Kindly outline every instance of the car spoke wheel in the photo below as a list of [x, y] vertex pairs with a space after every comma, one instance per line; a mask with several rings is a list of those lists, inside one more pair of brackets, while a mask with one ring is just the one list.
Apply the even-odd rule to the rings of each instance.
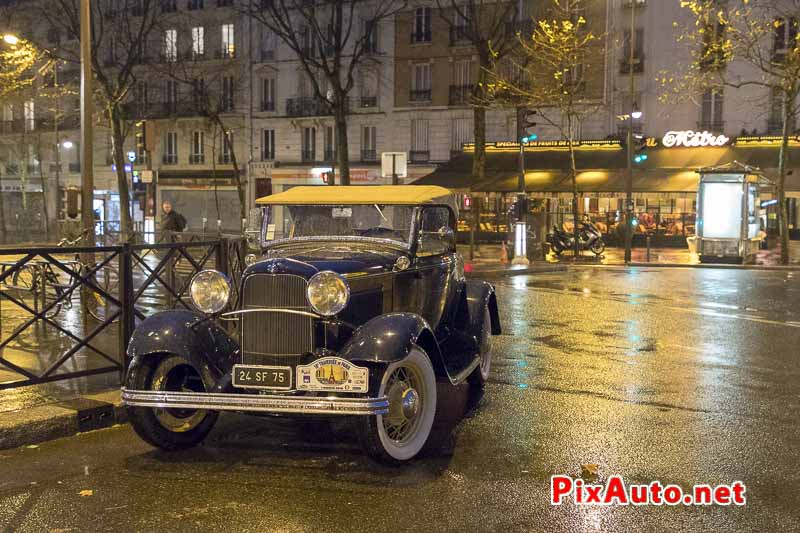
[[435, 373], [427, 355], [421, 348], [414, 346], [403, 360], [388, 365], [384, 372], [378, 396], [386, 396], [389, 402], [388, 413], [372, 417], [363, 417], [359, 432], [362, 443], [369, 454], [377, 459], [390, 464], [399, 464], [413, 459], [422, 450], [429, 438], [435, 417], [437, 398]]
[[599, 255], [603, 252], [605, 248], [605, 244], [603, 240], [601, 239], [596, 239], [598, 240], [594, 241], [590, 247], [590, 249], [595, 255]]
[[470, 382], [474, 385], [483, 386], [488, 380], [490, 375], [491, 367], [492, 338], [491, 327], [491, 316], [488, 304], [484, 308], [483, 324], [479, 341], [479, 351], [480, 363], [470, 376]]
[[[170, 451], [188, 448], [194, 446], [203, 440], [213, 427], [218, 417], [218, 412], [198, 409], [154, 408], [146, 407], [128, 407], [127, 411], [133, 427], [144, 440], [155, 446]], [[186, 358], [175, 355], [155, 356], [145, 357], [135, 362], [131, 368], [126, 379], [126, 387], [131, 390], [145, 390], [171, 392], [205, 392], [208, 388], [200, 373]]]

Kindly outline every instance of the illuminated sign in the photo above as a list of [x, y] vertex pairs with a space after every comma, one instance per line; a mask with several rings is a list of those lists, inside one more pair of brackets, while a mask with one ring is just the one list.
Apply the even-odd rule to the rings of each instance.
[[698, 132], [691, 130], [683, 131], [669, 131], [663, 137], [661, 142], [663, 146], [667, 148], [678, 147], [719, 147], [727, 144], [731, 140], [723, 134], [715, 135], [707, 131]]

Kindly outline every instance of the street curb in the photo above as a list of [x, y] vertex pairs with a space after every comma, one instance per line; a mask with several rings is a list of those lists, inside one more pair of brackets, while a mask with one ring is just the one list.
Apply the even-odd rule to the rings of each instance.
[[538, 265], [525, 267], [487, 268], [478, 268], [465, 273], [467, 278], [472, 278], [486, 276], [496, 277], [501, 276], [511, 276], [533, 274], [539, 273], [562, 272], [569, 270], [566, 265], [554, 264], [552, 265]]
[[0, 450], [36, 444], [118, 424], [127, 422], [127, 414], [122, 406], [119, 389], [106, 392], [41, 406], [0, 413]]
[[597, 268], [627, 268], [631, 267], [644, 268], [681, 268], [704, 269], [762, 270], [765, 271], [800, 271], [800, 265], [750, 265], [728, 264], [697, 264], [642, 262], [633, 262], [626, 265], [625, 263], [603, 264], [598, 264], [572, 265], [575, 266], [583, 266]]

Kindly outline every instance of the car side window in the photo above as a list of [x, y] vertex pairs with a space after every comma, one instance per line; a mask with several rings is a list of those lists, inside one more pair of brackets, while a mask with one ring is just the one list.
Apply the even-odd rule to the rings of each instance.
[[430, 207], [422, 209], [421, 224], [417, 251], [417, 255], [421, 257], [440, 255], [453, 252], [455, 249], [455, 235], [451, 224], [450, 215], [450, 211], [444, 207]]

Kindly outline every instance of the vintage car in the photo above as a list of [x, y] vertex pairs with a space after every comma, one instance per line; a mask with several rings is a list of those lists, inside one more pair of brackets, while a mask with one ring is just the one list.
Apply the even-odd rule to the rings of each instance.
[[260, 257], [248, 256], [236, 303], [231, 302], [232, 288], [227, 276], [209, 269], [194, 276], [189, 292], [198, 312], [175, 310], [152, 315], [137, 327], [129, 344], [130, 363], [122, 394], [133, 427], [146, 442], [170, 451], [196, 445], [211, 431], [220, 411], [301, 415], [349, 416], [367, 453], [390, 464], [414, 459], [429, 439], [437, 407], [437, 382], [483, 386], [490, 372], [491, 336], [501, 332], [493, 285], [483, 281], [465, 279], [463, 258], [457, 253], [454, 232], [458, 213], [453, 195], [441, 187], [408, 186], [375, 186], [299, 187], [257, 200], [263, 210]]

